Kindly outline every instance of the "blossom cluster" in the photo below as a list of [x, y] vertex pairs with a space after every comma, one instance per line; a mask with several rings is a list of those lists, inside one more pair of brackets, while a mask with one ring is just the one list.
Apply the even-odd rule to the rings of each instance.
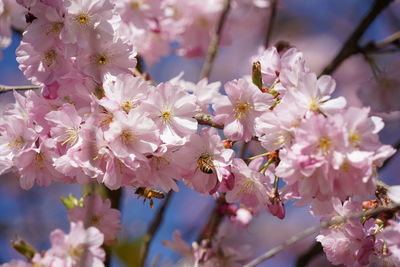
[[104, 266], [105, 256], [105, 252], [101, 245], [106, 244], [110, 244], [111, 240], [115, 239], [116, 233], [120, 228], [120, 211], [110, 208], [110, 201], [107, 199], [103, 201], [98, 195], [84, 197], [81, 205], [71, 206], [68, 215], [70, 222], [70, 232], [67, 234], [60, 229], [54, 230], [50, 235], [51, 248], [43, 252], [39, 253], [27, 243], [23, 243], [20, 251], [26, 250], [30, 250], [35, 252], [31, 259], [27, 262], [20, 260], [14, 260], [3, 265], [5, 267], [21, 267], [44, 266], [87, 266], [100, 267]]

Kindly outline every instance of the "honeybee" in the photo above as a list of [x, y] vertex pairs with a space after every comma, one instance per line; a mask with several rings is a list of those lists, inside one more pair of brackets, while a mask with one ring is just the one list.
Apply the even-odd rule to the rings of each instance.
[[162, 199], [166, 196], [161, 191], [153, 189], [154, 188], [148, 187], [138, 187], [134, 193], [138, 195], [138, 199], [139, 197], [143, 197], [144, 199], [143, 203], [145, 203], [147, 199], [149, 199], [150, 207], [151, 208], [153, 208], [153, 205], [154, 203], [152, 198]]
[[201, 170], [204, 173], [208, 174], [212, 174], [215, 167], [213, 163], [212, 157], [211, 155], [207, 153], [202, 153], [204, 154], [201, 154], [197, 161], [197, 168]]

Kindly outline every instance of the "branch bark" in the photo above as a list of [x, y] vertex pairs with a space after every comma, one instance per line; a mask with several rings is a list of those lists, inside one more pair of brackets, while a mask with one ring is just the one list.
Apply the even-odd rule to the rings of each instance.
[[358, 44], [360, 39], [363, 35], [370, 25], [375, 19], [384, 9], [388, 7], [390, 3], [395, 0], [375, 0], [374, 3], [369, 12], [363, 19], [353, 33], [349, 37], [344, 44], [341, 49], [329, 65], [325, 67], [325, 68], [320, 75], [331, 74], [340, 66], [345, 59], [359, 51]]
[[370, 210], [363, 212], [361, 212], [351, 216], [347, 216], [336, 217], [328, 221], [323, 222], [319, 225], [308, 228], [302, 232], [290, 238], [284, 242], [268, 251], [257, 258], [248, 263], [243, 267], [254, 267], [264, 261], [276, 255], [283, 250], [293, 244], [303, 239], [316, 232], [328, 227], [339, 224], [342, 224], [352, 219], [357, 219], [361, 218], [365, 216], [375, 216], [381, 213], [390, 211], [395, 212], [400, 210], [400, 205], [390, 205], [388, 206], [383, 206]]
[[220, 123], [215, 122], [213, 119], [212, 115], [210, 115], [203, 113], [199, 113], [194, 116], [194, 117], [198, 122], [201, 125], [210, 126], [219, 129], [223, 129], [224, 127], [224, 125]]
[[206, 57], [201, 73], [199, 80], [209, 76], [210, 73], [218, 50], [218, 45], [221, 38], [221, 36], [224, 24], [228, 14], [230, 7], [231, 0], [225, 0], [224, 3], [221, 15], [218, 22], [216, 30], [212, 37], [207, 53]]

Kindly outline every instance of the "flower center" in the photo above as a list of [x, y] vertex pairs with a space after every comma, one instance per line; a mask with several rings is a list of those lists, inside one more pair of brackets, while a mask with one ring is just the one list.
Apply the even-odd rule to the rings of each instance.
[[235, 112], [235, 117], [239, 119], [242, 119], [248, 112], [251, 108], [251, 107], [250, 103], [246, 102], [247, 103], [237, 103], [234, 110]]
[[72, 258], [77, 261], [79, 261], [81, 257], [82, 254], [84, 253], [85, 249], [83, 245], [79, 245], [76, 247], [72, 247], [72, 245], [69, 249], [68, 253], [71, 257]]
[[161, 116], [164, 121], [170, 121], [172, 118], [172, 112], [167, 110], [168, 111], [164, 111]]
[[67, 144], [73, 145], [78, 140], [79, 134], [79, 129], [76, 127], [68, 129], [65, 132], [66, 137], [67, 137], [61, 144], [63, 147], [66, 143]]
[[254, 192], [254, 189], [256, 185], [256, 183], [255, 181], [251, 179], [246, 177], [242, 182], [239, 187], [240, 187], [237, 193], [238, 194], [245, 193], [249, 193], [247, 194]]
[[51, 49], [47, 51], [44, 54], [44, 61], [47, 67], [50, 67], [54, 62], [56, 58], [57, 54], [55, 50]]
[[38, 152], [40, 153], [37, 153], [35, 157], [36, 161], [41, 169], [45, 166], [45, 156], [43, 152]]
[[133, 137], [133, 135], [131, 131], [129, 130], [123, 130], [121, 134], [121, 136], [122, 142], [125, 144], [132, 143], [136, 140]]
[[128, 113], [129, 113], [130, 110], [135, 107], [135, 105], [132, 100], [126, 100], [126, 102], [125, 100], [121, 106], [124, 111]]
[[46, 33], [46, 35], [52, 34], [56, 34], [60, 33], [64, 25], [62, 22], [53, 22], [55, 23], [51, 23], [49, 28]]
[[25, 142], [24, 138], [21, 136], [20, 136], [17, 138], [12, 142], [7, 145], [11, 147], [15, 146], [15, 148], [20, 149], [24, 146]]
[[87, 25], [89, 21], [89, 17], [88, 14], [80, 14], [76, 16], [75, 19], [77, 22], [83, 25]]
[[108, 61], [106, 56], [104, 55], [98, 55], [97, 58], [97, 63], [100, 65], [105, 65]]
[[350, 134], [348, 139], [351, 144], [356, 147], [360, 146], [361, 136], [355, 131]]
[[320, 138], [318, 146], [320, 148], [325, 152], [329, 149], [331, 145], [331, 141], [327, 137], [323, 137], [321, 138]]

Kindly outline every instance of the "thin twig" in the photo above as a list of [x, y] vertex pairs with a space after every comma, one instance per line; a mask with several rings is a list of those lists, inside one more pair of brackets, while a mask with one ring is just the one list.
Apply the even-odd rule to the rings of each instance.
[[14, 90], [33, 90], [40, 89], [43, 87], [36, 85], [31, 85], [15, 86], [1, 85], [0, 83], [0, 94], [3, 93]]
[[400, 210], [400, 205], [391, 205], [387, 206], [383, 206], [370, 210], [361, 212], [351, 216], [344, 216], [336, 217], [328, 221], [323, 222], [319, 225], [308, 228], [302, 232], [290, 238], [284, 242], [277, 246], [273, 248], [244, 266], [245, 267], [254, 267], [264, 261], [276, 255], [283, 250], [298, 241], [303, 239], [316, 232], [328, 227], [335, 225], [339, 225], [344, 223], [350, 220], [359, 218], [379, 215], [380, 213], [387, 212], [391, 211], [392, 212]]
[[[393, 52], [400, 51], [400, 31], [397, 32], [387, 37], [381, 41], [380, 42], [376, 42], [372, 41], [368, 43], [364, 46], [359, 48], [360, 52], [365, 54], [378, 53], [389, 52], [387, 51]], [[383, 49], [389, 46], [396, 46], [396, 48], [392, 49]]]
[[269, 19], [268, 21], [266, 35], [264, 45], [266, 49], [269, 45], [272, 34], [274, 24], [276, 16], [276, 12], [278, 3], [278, 0], [272, 0], [270, 10], [271, 8]]
[[331, 74], [340, 66], [342, 62], [350, 56], [359, 51], [358, 46], [359, 40], [370, 25], [375, 19], [388, 5], [395, 0], [375, 0], [374, 3], [369, 12], [363, 19], [355, 30], [350, 36], [344, 44], [341, 49], [335, 57], [328, 66], [324, 69], [320, 75]]
[[231, 0], [225, 0], [223, 6], [222, 12], [219, 19], [216, 30], [213, 35], [211, 39], [210, 45], [209, 45], [206, 57], [201, 73], [199, 80], [209, 76], [210, 73], [218, 50], [218, 45], [221, 38], [222, 31], [228, 12], [229, 12]]
[[201, 125], [210, 126], [219, 129], [223, 129], [224, 127], [224, 125], [220, 123], [218, 123], [214, 121], [212, 116], [204, 113], [199, 113], [194, 116], [194, 117], [198, 122]]
[[146, 236], [144, 239], [144, 246], [142, 254], [140, 266], [144, 266], [149, 250], [151, 244], [153, 240], [153, 238], [156, 234], [158, 230], [160, 225], [161, 225], [165, 214], [166, 208], [167, 208], [171, 198], [172, 194], [172, 190], [167, 193], [167, 194], [165, 199], [162, 205], [157, 212], [156, 216], [151, 223], [149, 228], [148, 229]]

